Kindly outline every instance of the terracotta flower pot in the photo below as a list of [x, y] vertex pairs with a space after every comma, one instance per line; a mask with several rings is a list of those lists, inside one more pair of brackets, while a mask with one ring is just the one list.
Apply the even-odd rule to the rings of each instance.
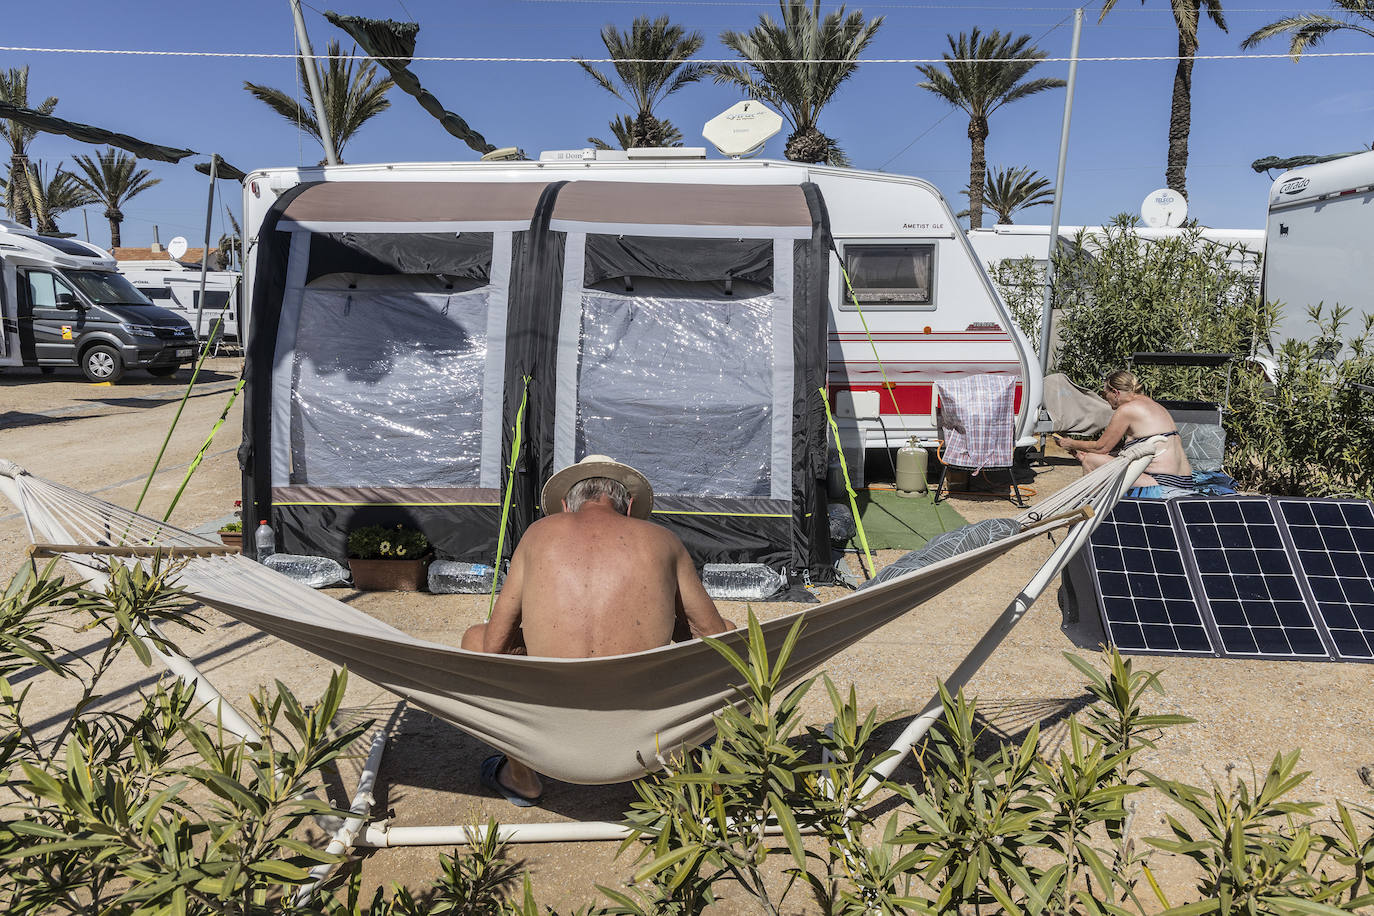
[[426, 583], [428, 559], [411, 560], [397, 559], [367, 559], [349, 558], [348, 563], [355, 587], [362, 590], [380, 590], [423, 591]]
[[218, 534], [224, 546], [232, 548], [242, 554], [243, 535], [241, 531], [219, 531]]

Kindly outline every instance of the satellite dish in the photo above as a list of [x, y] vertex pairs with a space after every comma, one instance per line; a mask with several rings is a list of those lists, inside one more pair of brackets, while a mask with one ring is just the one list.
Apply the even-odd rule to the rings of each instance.
[[167, 247], [167, 252], [172, 260], [178, 260], [185, 255], [188, 249], [188, 243], [186, 238], [178, 236], [169, 241]]
[[1168, 188], [1162, 188], [1149, 193], [1141, 204], [1141, 216], [1146, 225], [1151, 228], [1177, 227], [1182, 224], [1188, 213], [1187, 201], [1181, 193]]
[[783, 125], [782, 117], [756, 100], [746, 100], [736, 104], [707, 122], [703, 128], [703, 137], [713, 145], [722, 155], [734, 158], [750, 156], [760, 151], [767, 140], [779, 133]]

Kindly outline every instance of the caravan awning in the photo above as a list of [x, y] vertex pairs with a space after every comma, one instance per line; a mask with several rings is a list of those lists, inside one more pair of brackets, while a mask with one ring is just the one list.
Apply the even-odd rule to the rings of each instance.
[[813, 230], [812, 215], [802, 188], [795, 185], [729, 185], [623, 182], [573, 181], [561, 189], [554, 207], [550, 227], [556, 230], [610, 234], [738, 238], [810, 238]]
[[499, 182], [432, 182], [330, 181], [311, 186], [290, 202], [276, 228], [281, 231], [389, 233], [451, 231], [515, 231], [527, 229], [546, 184], [542, 182], [515, 183]]

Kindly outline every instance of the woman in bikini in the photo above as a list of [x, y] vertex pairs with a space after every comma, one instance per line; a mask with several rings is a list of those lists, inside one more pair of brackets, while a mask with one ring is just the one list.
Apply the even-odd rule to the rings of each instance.
[[1190, 491], [1194, 488], [1192, 469], [1184, 452], [1177, 427], [1168, 411], [1146, 395], [1137, 378], [1129, 370], [1119, 370], [1107, 376], [1102, 394], [1114, 411], [1111, 420], [1102, 435], [1096, 440], [1077, 440], [1054, 436], [1055, 441], [1079, 460], [1086, 473], [1110, 461], [1120, 445], [1128, 447], [1156, 436], [1168, 437], [1167, 449], [1151, 462], [1128, 495], [1158, 498], [1169, 494], [1166, 490], [1178, 489]]

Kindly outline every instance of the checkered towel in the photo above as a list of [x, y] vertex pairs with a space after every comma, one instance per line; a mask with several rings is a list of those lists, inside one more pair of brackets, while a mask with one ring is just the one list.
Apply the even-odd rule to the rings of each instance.
[[980, 471], [986, 467], [1011, 467], [1013, 459], [1016, 376], [1002, 374], [976, 374], [937, 383], [939, 399], [939, 426], [944, 445], [943, 459], [946, 465]]

